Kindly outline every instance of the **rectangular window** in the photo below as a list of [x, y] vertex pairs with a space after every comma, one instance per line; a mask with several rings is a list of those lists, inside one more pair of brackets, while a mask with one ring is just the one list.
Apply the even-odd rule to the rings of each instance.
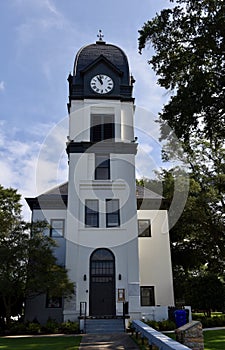
[[150, 220], [144, 220], [140, 219], [142, 220], [138, 220], [138, 236], [141, 237], [151, 237], [151, 224]]
[[99, 227], [99, 207], [98, 200], [86, 200], [85, 203], [85, 226], [88, 227]]
[[47, 295], [46, 300], [46, 308], [61, 308], [62, 306], [62, 297], [51, 297]]
[[109, 227], [115, 227], [120, 226], [120, 219], [119, 204], [119, 200], [117, 199], [106, 199], [106, 226]]
[[141, 301], [141, 306], [155, 306], [155, 302], [154, 287], [152, 286], [148, 286], [144, 287], [140, 287]]
[[52, 219], [51, 221], [50, 236], [53, 237], [63, 237], [64, 235], [64, 220], [62, 219]]
[[98, 180], [105, 180], [110, 179], [110, 163], [109, 154], [96, 154], [95, 157], [95, 179]]
[[91, 117], [90, 139], [91, 142], [98, 142], [109, 139], [114, 139], [115, 135], [114, 115], [104, 115], [92, 114]]

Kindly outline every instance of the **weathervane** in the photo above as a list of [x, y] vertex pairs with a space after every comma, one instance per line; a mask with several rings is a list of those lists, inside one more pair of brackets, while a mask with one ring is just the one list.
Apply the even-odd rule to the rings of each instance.
[[104, 34], [103, 36], [102, 31], [103, 30], [99, 29], [99, 34], [97, 36], [99, 39], [99, 41], [103, 41]]

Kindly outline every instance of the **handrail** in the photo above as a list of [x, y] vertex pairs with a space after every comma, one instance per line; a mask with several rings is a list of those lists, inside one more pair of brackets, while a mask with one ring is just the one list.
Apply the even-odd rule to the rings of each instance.
[[190, 350], [190, 348], [177, 342], [169, 337], [162, 333], [157, 331], [146, 324], [138, 320], [133, 320], [132, 323], [132, 328], [134, 328], [136, 332], [140, 333], [143, 338], [144, 336], [147, 340], [148, 338], [149, 345], [153, 345], [157, 346], [160, 350]]
[[80, 316], [79, 318], [84, 320], [84, 325], [83, 332], [86, 333], [86, 325], [87, 309], [87, 302], [80, 302]]
[[86, 317], [87, 315], [87, 302], [80, 302], [80, 317]]

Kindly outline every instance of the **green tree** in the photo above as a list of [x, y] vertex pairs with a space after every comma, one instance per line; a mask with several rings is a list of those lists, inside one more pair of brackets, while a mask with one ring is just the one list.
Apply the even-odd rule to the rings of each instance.
[[70, 296], [73, 292], [73, 285], [69, 280], [67, 276], [67, 272], [63, 267], [59, 266], [53, 252], [55, 246], [55, 242], [47, 236], [43, 235], [44, 229], [46, 229], [46, 223], [40, 222], [32, 226], [32, 231], [29, 224], [22, 220], [21, 209], [20, 196], [15, 189], [9, 188], [3, 188], [0, 184], [0, 296], [4, 309], [4, 315], [7, 321], [7, 325], [9, 325], [11, 316], [16, 312], [22, 309], [22, 303], [28, 297], [32, 297], [38, 294], [49, 292], [53, 296]]
[[[164, 169], [160, 172], [156, 172], [157, 178], [153, 180], [147, 179], [142, 180], [144, 186], [162, 195], [166, 201], [169, 215], [170, 233], [171, 252], [173, 271], [175, 296], [176, 300], [183, 300], [184, 296], [185, 283], [190, 277], [204, 273], [211, 273], [218, 277], [223, 279], [225, 267], [225, 243], [224, 222], [220, 211], [214, 210], [214, 202], [216, 209], [218, 204], [218, 196], [213, 191], [214, 189], [209, 181], [208, 177], [204, 178], [203, 176], [197, 177], [196, 172], [183, 173], [178, 169], [174, 168], [169, 170]], [[185, 206], [180, 216], [177, 216], [177, 220], [174, 225], [174, 218], [179, 210], [180, 203], [180, 199], [184, 190], [184, 185], [187, 179], [187, 174], [189, 177], [189, 191]]]
[[224, 139], [225, 91], [225, 32], [224, 28], [225, 4], [224, 0], [204, 0], [200, 1], [190, 0], [169, 0], [177, 5], [172, 8], [164, 9], [151, 20], [145, 23], [139, 33], [139, 50], [142, 51], [148, 43], [152, 44], [155, 53], [149, 61], [158, 76], [158, 83], [173, 94], [160, 115], [161, 121], [161, 135], [163, 139], [171, 136], [171, 129], [181, 141], [187, 141], [194, 130], [202, 131], [207, 139]]
[[147, 43], [151, 43], [155, 53], [149, 61], [158, 76], [158, 83], [172, 94], [170, 99], [160, 114], [161, 138], [169, 141], [164, 148], [163, 156], [165, 160], [173, 158], [184, 161], [202, 186], [211, 187], [212, 209], [214, 213], [219, 213], [224, 219], [225, 205], [224, 191], [225, 187], [225, 149], [224, 145], [225, 131], [225, 45], [225, 32], [224, 28], [225, 8], [225, 2], [220, 0], [205, 0], [201, 1], [189, 0], [170, 0], [175, 6], [168, 9], [164, 9], [150, 21], [146, 22], [139, 32], [139, 50], [143, 50]]
[[204, 311], [209, 318], [211, 315], [211, 310], [221, 310], [224, 308], [225, 292], [224, 285], [215, 275], [209, 274], [205, 274], [203, 275], [195, 276], [190, 278], [186, 284], [185, 295], [185, 301], [195, 309], [205, 310]]
[[[174, 159], [184, 161], [190, 178], [190, 190], [186, 205], [183, 212], [175, 226], [170, 230], [175, 287], [179, 295], [183, 288], [182, 281], [203, 271], [222, 277], [225, 270], [225, 175], [225, 151], [224, 144], [225, 130], [224, 126], [225, 104], [225, 32], [224, 28], [225, 2], [220, 0], [170, 0], [171, 8], [164, 9], [151, 20], [145, 23], [139, 33], [139, 47], [140, 53], [149, 42], [154, 49], [154, 53], [149, 62], [158, 77], [158, 83], [170, 92], [170, 97], [159, 116], [161, 132], [161, 139], [167, 141], [163, 151], [163, 159], [168, 160]], [[171, 202], [171, 196], [174, 190], [173, 186], [173, 176], [165, 171], [161, 176], [164, 182], [164, 196]], [[175, 213], [170, 209], [170, 221]]]

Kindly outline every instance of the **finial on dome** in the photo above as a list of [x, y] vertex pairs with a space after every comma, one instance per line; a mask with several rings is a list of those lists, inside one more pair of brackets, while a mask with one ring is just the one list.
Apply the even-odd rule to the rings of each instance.
[[99, 39], [99, 41], [102, 41], [104, 36], [102, 33], [102, 31], [103, 30], [99, 29], [99, 34], [97, 36]]
[[103, 41], [104, 35], [103, 36], [102, 31], [100, 28], [97, 36], [99, 39], [96, 43], [101, 44], [105, 44], [105, 41]]

